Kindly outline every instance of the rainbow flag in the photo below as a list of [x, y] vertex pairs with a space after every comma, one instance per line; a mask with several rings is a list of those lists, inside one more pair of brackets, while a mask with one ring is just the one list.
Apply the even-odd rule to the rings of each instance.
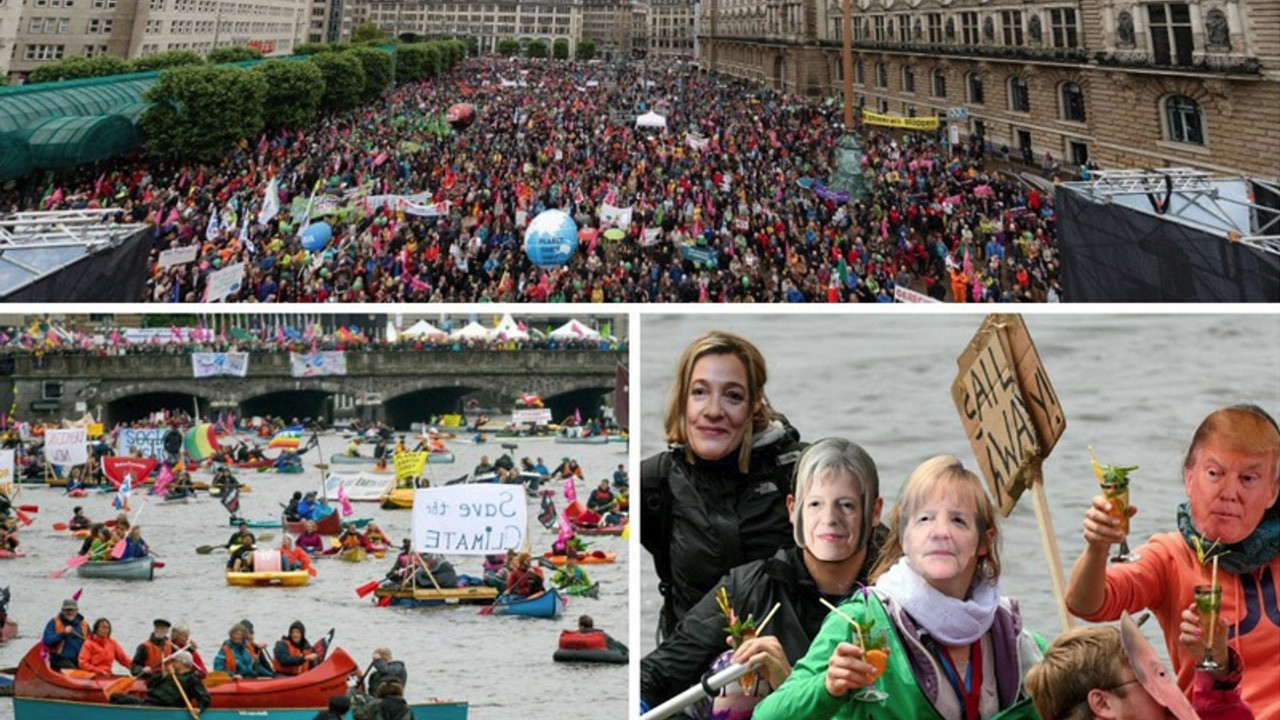
[[301, 426], [291, 426], [283, 429], [275, 434], [268, 444], [268, 448], [277, 449], [297, 450], [300, 446], [303, 429]]
[[219, 447], [216, 439], [214, 426], [210, 424], [198, 424], [186, 432], [184, 439], [184, 449], [197, 462], [202, 461], [212, 456], [218, 451]]

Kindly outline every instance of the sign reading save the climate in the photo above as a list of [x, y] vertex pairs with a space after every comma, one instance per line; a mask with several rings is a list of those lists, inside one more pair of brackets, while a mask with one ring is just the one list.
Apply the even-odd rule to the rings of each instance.
[[413, 550], [418, 553], [437, 553], [451, 555], [479, 555], [500, 553], [508, 549], [520, 549], [526, 544], [527, 522], [527, 505], [523, 489], [520, 485], [469, 484], [416, 490], [414, 494], [412, 526]]

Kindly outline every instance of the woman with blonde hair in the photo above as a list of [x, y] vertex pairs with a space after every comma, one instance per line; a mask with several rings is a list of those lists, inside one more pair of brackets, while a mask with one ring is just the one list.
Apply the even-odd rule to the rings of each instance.
[[694, 339], [680, 355], [663, 426], [669, 449], [642, 462], [641, 544], [653, 555], [663, 597], [660, 628], [663, 637], [671, 634], [680, 620], [731, 568], [750, 561], [767, 559], [791, 541], [792, 529], [786, 504], [793, 469], [803, 447], [797, 431], [775, 412], [764, 394], [768, 371], [762, 354], [751, 342], [733, 333], [711, 330]]
[[[1016, 602], [1000, 594], [999, 536], [995, 509], [978, 477], [954, 457], [942, 455], [926, 460], [909, 476], [890, 515], [890, 535], [872, 575], [875, 585], [845, 601], [839, 609], [844, 616], [871, 626], [854, 629], [839, 612], [829, 615], [813, 644], [785, 683], [756, 708], [755, 720], [786, 718], [899, 718], [940, 717], [944, 720], [1008, 720], [1037, 717], [1021, 686], [1026, 672], [1040, 658], [1044, 640], [1024, 631]], [[888, 698], [860, 702], [846, 696], [875, 682]], [[883, 632], [884, 654], [870, 655], [863, 649]]]

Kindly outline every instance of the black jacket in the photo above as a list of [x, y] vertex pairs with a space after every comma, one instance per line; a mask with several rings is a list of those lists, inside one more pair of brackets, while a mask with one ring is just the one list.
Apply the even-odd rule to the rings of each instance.
[[[641, 543], [654, 555], [664, 598], [661, 623], [663, 637], [672, 633], [680, 619], [732, 568], [751, 561], [769, 558], [780, 548], [795, 544], [785, 500], [790, 490], [793, 469], [804, 447], [796, 430], [785, 423], [762, 432], [751, 456], [750, 472], [744, 476], [737, 468], [736, 451], [722, 461], [687, 463], [683, 448], [674, 448], [656, 457], [659, 481], [665, 483], [665, 490], [650, 492], [651, 481], [645, 477], [656, 470], [653, 457], [642, 468]], [[662, 569], [664, 556], [669, 558], [667, 573]]]
[[[777, 604], [781, 605], [763, 634], [777, 637], [793, 667], [806, 653], [829, 611], [820, 602], [821, 594], [804, 565], [800, 550], [794, 546], [780, 550], [770, 559], [753, 561], [733, 569], [714, 586], [724, 586], [739, 617], [753, 616], [758, 624]], [[653, 708], [697, 683], [709, 669], [714, 659], [729, 649], [725, 641], [727, 622], [718, 608], [714, 590], [704, 596], [655, 650], [641, 659], [641, 698]], [[867, 572], [873, 567], [887, 531], [879, 525], [873, 532], [867, 556], [857, 581], [865, 584]], [[827, 598], [837, 606], [840, 598]]]

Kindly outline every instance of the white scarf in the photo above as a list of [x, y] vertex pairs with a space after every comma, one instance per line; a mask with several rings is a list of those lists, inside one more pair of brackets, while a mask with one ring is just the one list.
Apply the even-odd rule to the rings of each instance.
[[915, 621], [940, 643], [951, 646], [971, 644], [985, 634], [992, 625], [1001, 597], [997, 582], [977, 581], [968, 600], [961, 600], [948, 596], [932, 587], [909, 566], [907, 558], [903, 557], [875, 582], [875, 587], [885, 592], [898, 605], [911, 615]]

